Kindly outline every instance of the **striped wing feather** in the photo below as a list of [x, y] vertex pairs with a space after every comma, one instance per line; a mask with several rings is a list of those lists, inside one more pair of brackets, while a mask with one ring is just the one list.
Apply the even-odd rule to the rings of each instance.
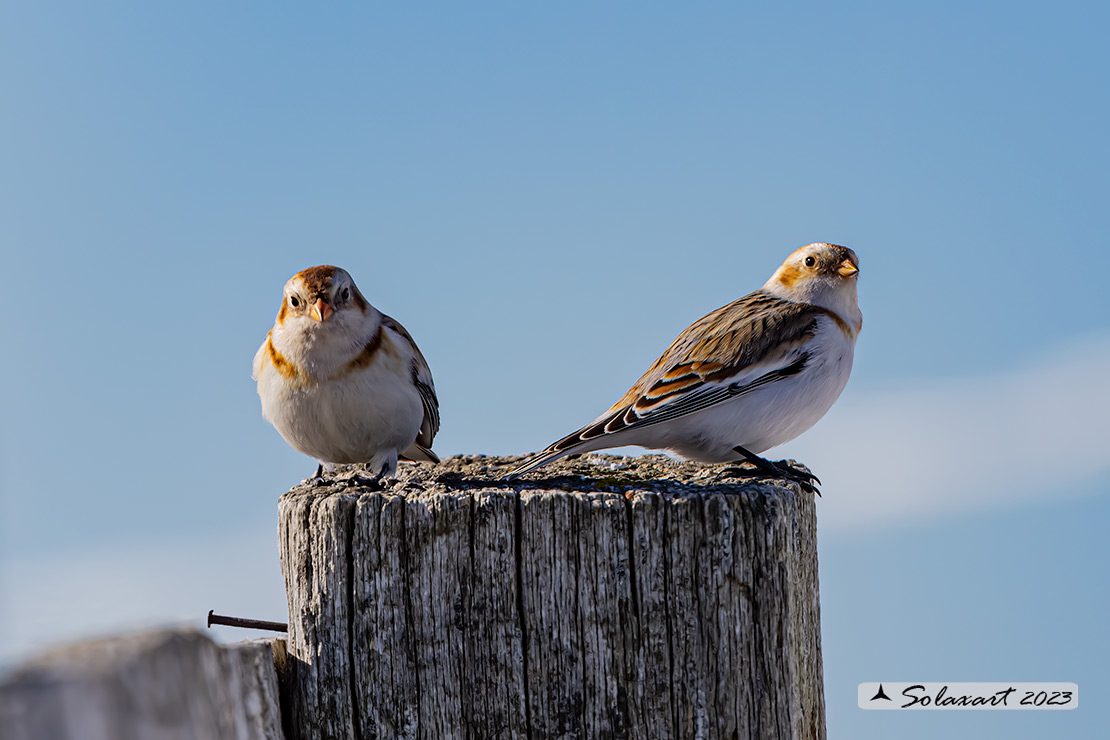
[[[776, 297], [760, 290], [739, 299], [707, 315], [684, 330], [643, 376], [612, 406], [593, 422], [557, 441], [518, 467], [514, 474], [533, 469], [581, 444], [601, 437], [674, 419], [700, 411], [801, 371], [807, 359], [803, 348], [816, 331], [818, 317], [828, 313], [825, 309]], [[752, 372], [762, 366], [767, 372], [752, 377]]]
[[440, 427], [440, 418], [438, 404], [430, 369], [424, 357], [411, 336], [403, 326], [394, 319], [382, 314], [382, 324], [396, 333], [410, 345], [414, 355], [411, 367], [412, 380], [419, 392], [423, 406], [424, 414], [419, 433], [415, 441], [421, 447], [429, 452], [434, 438]]

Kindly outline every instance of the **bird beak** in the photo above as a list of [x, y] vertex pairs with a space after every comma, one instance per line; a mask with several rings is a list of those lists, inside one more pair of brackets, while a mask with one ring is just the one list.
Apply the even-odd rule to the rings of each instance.
[[326, 321], [334, 313], [334, 309], [327, 303], [322, 298], [318, 298], [317, 300], [310, 310], [310, 316], [314, 319], [320, 322]]
[[842, 276], [846, 278], [856, 275], [859, 271], [858, 266], [849, 259], [844, 259], [838, 268], [838, 273]]

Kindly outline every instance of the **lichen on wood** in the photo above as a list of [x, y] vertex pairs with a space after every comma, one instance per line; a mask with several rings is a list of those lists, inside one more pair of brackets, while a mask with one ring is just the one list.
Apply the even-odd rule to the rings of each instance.
[[824, 728], [814, 498], [790, 482], [744, 479], [727, 467], [683, 463], [656, 454], [636, 458], [590, 455], [561, 461], [511, 483], [499, 480], [517, 458], [453, 457], [438, 465], [402, 465], [397, 480], [376, 489], [345, 485], [346, 470], [323, 486], [300, 485], [280, 498], [280, 542], [290, 608], [287, 723], [293, 738], [675, 738], [823, 738]]

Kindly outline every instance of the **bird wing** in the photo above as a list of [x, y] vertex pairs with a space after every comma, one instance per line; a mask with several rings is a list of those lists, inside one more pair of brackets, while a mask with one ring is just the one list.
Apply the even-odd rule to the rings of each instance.
[[705, 409], [801, 372], [808, 360], [807, 345], [816, 332], [819, 318], [830, 313], [821, 307], [786, 300], [758, 290], [705, 316], [684, 330], [644, 375], [611, 407], [591, 423], [557, 441], [525, 462], [509, 475], [517, 475], [573, 452], [575, 448], [598, 438], [679, 418]]
[[397, 334], [411, 347], [413, 356], [411, 367], [411, 379], [419, 393], [423, 407], [424, 415], [416, 443], [429, 451], [434, 438], [440, 427], [440, 418], [437, 398], [431, 372], [426, 360], [408, 331], [397, 320], [382, 314], [382, 324]]
[[429, 448], [424, 447], [415, 442], [399, 453], [399, 460], [411, 462], [429, 462], [439, 464], [440, 458]]

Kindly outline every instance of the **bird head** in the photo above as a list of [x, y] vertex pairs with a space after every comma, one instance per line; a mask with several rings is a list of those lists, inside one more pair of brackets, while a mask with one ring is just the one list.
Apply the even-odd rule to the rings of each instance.
[[370, 306], [358, 289], [350, 275], [340, 267], [322, 265], [303, 270], [292, 277], [285, 285], [282, 305], [277, 318], [277, 325], [292, 323], [298, 324], [307, 329], [316, 325], [322, 326], [332, 323], [347, 324], [352, 318], [364, 316]]
[[764, 287], [766, 291], [790, 300], [813, 304], [836, 312], [846, 319], [854, 320], [859, 313], [857, 299], [857, 285], [859, 270], [859, 261], [855, 252], [847, 247], [826, 243], [812, 243], [798, 249], [790, 255], [776, 271]]

